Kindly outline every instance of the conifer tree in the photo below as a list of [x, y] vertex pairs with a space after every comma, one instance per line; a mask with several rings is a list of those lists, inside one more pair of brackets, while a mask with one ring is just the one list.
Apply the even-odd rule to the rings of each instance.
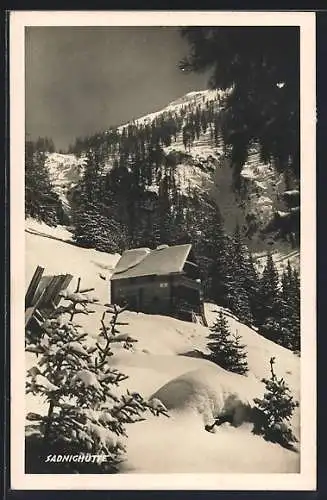
[[74, 224], [73, 237], [74, 241], [79, 245], [88, 248], [94, 248], [98, 250], [110, 253], [123, 252], [129, 245], [129, 239], [126, 228], [123, 224], [113, 216], [107, 216], [102, 214], [99, 206], [95, 205], [87, 205], [75, 211], [73, 220]]
[[64, 216], [62, 206], [58, 196], [55, 192], [46, 165], [46, 159], [47, 155], [45, 151], [40, 148], [43, 143], [41, 138], [38, 145], [31, 141], [26, 141], [25, 146], [25, 216], [29, 216], [40, 220], [50, 225], [55, 225], [63, 221]]
[[252, 315], [248, 296], [245, 289], [237, 283], [234, 284], [236, 285], [232, 288], [232, 292], [230, 300], [230, 308], [232, 312], [236, 315], [241, 322], [248, 325], [252, 325]]
[[256, 432], [263, 435], [268, 440], [279, 443], [284, 446], [288, 446], [297, 440], [293, 433], [291, 428], [288, 423], [292, 416], [295, 409], [299, 406], [298, 402], [294, 400], [284, 379], [276, 377], [273, 367], [275, 361], [274, 357], [270, 359], [270, 367], [271, 375], [269, 379], [264, 378], [262, 381], [265, 385], [265, 392], [263, 398], [254, 398], [259, 415], [258, 425]]
[[208, 358], [223, 368], [229, 371], [240, 374], [244, 374], [248, 372], [247, 359], [246, 361], [247, 355], [244, 350], [246, 346], [240, 343], [240, 336], [236, 335], [232, 336], [226, 319], [222, 312], [220, 311], [217, 319], [214, 325], [210, 328], [211, 332], [209, 335], [209, 341], [208, 346], [211, 352]]
[[100, 201], [101, 187], [101, 176], [103, 172], [103, 160], [99, 151], [93, 148], [88, 151], [86, 155], [86, 159], [83, 176], [81, 181], [82, 201], [86, 204], [93, 203], [97, 203]]
[[231, 263], [233, 270], [233, 293], [231, 299], [231, 308], [235, 315], [244, 323], [251, 324], [253, 320], [252, 315], [249, 294], [246, 288], [247, 284], [247, 270], [248, 264], [246, 260], [245, 247], [243, 243], [239, 225], [237, 223], [232, 243], [232, 258]]
[[249, 301], [250, 308], [253, 320], [254, 321], [257, 316], [258, 306], [259, 281], [259, 276], [257, 272], [254, 264], [253, 257], [251, 252], [247, 251], [245, 256], [244, 269], [245, 273], [244, 276], [244, 287], [247, 293]]
[[[197, 27], [182, 27], [182, 34], [190, 44], [189, 55], [181, 61], [180, 66], [184, 71], [193, 71], [197, 72], [210, 71], [210, 83], [213, 88], [230, 90], [224, 104], [226, 111], [225, 127], [227, 143], [233, 147], [232, 155], [233, 163], [237, 168], [237, 161], [243, 163], [247, 160], [249, 145], [253, 139], [258, 140], [265, 150], [267, 157], [276, 159], [279, 168], [284, 170], [290, 168], [298, 175], [299, 171], [299, 47], [299, 34], [290, 27]], [[278, 86], [281, 81], [284, 85]]]
[[300, 325], [294, 312], [290, 302], [280, 298], [278, 302], [279, 312], [278, 317], [275, 328], [276, 332], [274, 336], [274, 341], [278, 343], [284, 347], [295, 351], [299, 351], [300, 347], [299, 343], [300, 331]]
[[212, 212], [212, 217], [207, 220], [205, 227], [203, 231], [205, 248], [204, 249], [205, 255], [211, 260], [210, 273], [211, 278], [210, 293], [210, 297], [219, 305], [230, 308], [232, 307], [232, 299], [234, 295], [234, 282], [232, 262], [232, 242], [224, 230], [222, 219], [218, 210]]
[[204, 110], [202, 110], [201, 115], [201, 122], [202, 130], [204, 134], [206, 133], [208, 124], [207, 120], [206, 111]]
[[233, 349], [231, 349], [231, 355], [230, 353], [232, 367], [234, 367], [232, 371], [239, 374], [246, 374], [248, 371], [247, 354], [245, 351], [246, 345], [241, 343], [241, 337], [236, 330], [236, 332], [233, 336]]
[[266, 267], [265, 265], [259, 285], [258, 298], [259, 305], [257, 313], [257, 322], [261, 333], [266, 337], [278, 343], [280, 336], [280, 326], [278, 321], [280, 316], [279, 307], [280, 294], [279, 285], [279, 277], [270, 251], [267, 256]]
[[290, 262], [288, 261], [287, 266], [282, 275], [282, 285], [280, 303], [281, 342], [283, 346], [284, 346], [295, 351], [300, 351], [300, 284], [297, 271], [292, 269]]
[[[124, 325], [119, 316], [124, 309], [114, 305], [106, 305], [107, 309], [102, 317], [99, 337], [94, 346], [87, 343], [87, 335], [75, 321], [76, 314], [92, 314], [91, 306], [96, 300], [88, 294], [94, 289], [80, 289], [80, 279], [75, 292], [62, 291], [65, 302], [54, 310], [50, 317], [40, 324], [43, 334], [36, 339], [30, 335], [26, 336], [26, 350], [37, 355], [34, 366], [28, 370], [26, 386], [27, 392], [38, 396], [46, 402], [47, 414], [29, 413], [27, 416], [28, 424], [26, 428], [26, 464], [29, 471], [39, 473], [90, 473], [94, 472], [111, 473], [117, 472], [124, 457], [125, 446], [122, 438], [126, 437], [126, 424], [144, 420], [144, 413], [148, 410], [156, 415], [167, 414], [164, 406], [157, 401], [147, 402], [137, 392], [121, 394], [114, 389], [127, 377], [111, 366], [110, 357], [113, 356], [112, 345], [117, 343], [128, 349], [133, 345], [135, 339], [119, 331], [119, 325]], [[104, 461], [77, 460], [52, 463], [45, 460], [48, 455], [56, 455], [104, 457]], [[109, 324], [106, 318], [107, 314], [112, 315]]]

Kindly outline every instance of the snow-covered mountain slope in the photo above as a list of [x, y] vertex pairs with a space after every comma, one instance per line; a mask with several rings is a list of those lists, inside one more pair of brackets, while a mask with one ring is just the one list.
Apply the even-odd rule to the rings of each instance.
[[[138, 124], [150, 123], [156, 118], [160, 117], [164, 118], [170, 113], [178, 113], [182, 110], [188, 111], [190, 106], [195, 108], [198, 105], [204, 107], [207, 102], [213, 102], [222, 98], [226, 93], [218, 90], [203, 90], [201, 91], [193, 91], [186, 94], [168, 104], [165, 108], [162, 109], [135, 119], [131, 122]], [[124, 125], [120, 126], [118, 130], [121, 130], [129, 124]]]
[[[253, 251], [262, 251], [275, 248], [284, 255], [292, 250], [290, 244], [263, 234], [268, 225], [275, 219], [276, 215], [280, 217], [288, 211], [287, 202], [284, 195], [287, 190], [284, 175], [278, 172], [274, 166], [261, 163], [258, 146], [254, 144], [250, 150], [248, 159], [241, 172], [241, 192], [236, 192], [233, 183], [233, 172], [228, 153], [223, 146], [221, 138], [215, 139], [213, 125], [208, 124], [205, 131], [202, 126], [199, 133], [189, 145], [185, 146], [182, 130], [172, 139], [171, 144], [163, 147], [165, 154], [177, 158], [177, 164], [174, 170], [175, 184], [186, 195], [194, 190], [207, 193], [218, 204], [228, 231], [233, 232], [237, 223], [244, 228], [249, 245]], [[127, 124], [121, 126], [116, 130], [120, 135], [130, 125], [153, 124], [156, 119], [163, 123], [167, 120], [176, 119], [186, 123], [190, 114], [210, 109], [217, 117], [222, 109], [224, 92], [215, 90], [202, 90], [204, 91], [191, 92], [172, 102], [163, 109], [136, 119]], [[53, 181], [61, 197], [66, 204], [70, 189], [75, 185], [83, 170], [83, 159], [78, 159], [71, 155], [60, 155], [56, 153], [48, 155], [48, 163]], [[110, 152], [105, 167], [107, 171], [113, 167], [115, 156]], [[155, 178], [152, 185], [147, 188], [153, 191], [159, 190]], [[293, 178], [293, 190], [297, 191], [299, 187]]]
[[[300, 359], [290, 351], [269, 341], [230, 315], [226, 316], [232, 331], [240, 335], [248, 353], [249, 374], [245, 376], [237, 375], [227, 371], [201, 357], [192, 357], [192, 353], [207, 352], [207, 337], [210, 331], [201, 325], [184, 322], [169, 317], [149, 315], [125, 311], [120, 319], [129, 324], [120, 328], [137, 340], [129, 352], [117, 346], [111, 364], [130, 377], [119, 386], [120, 391], [135, 390], [147, 397], [161, 398], [169, 408], [170, 417], [149, 417], [143, 422], [128, 425], [127, 453], [122, 472], [145, 473], [169, 472], [204, 473], [244, 472], [265, 473], [299, 472], [300, 456], [299, 451], [289, 451], [252, 433], [253, 424], [248, 414], [254, 398], [262, 396], [263, 388], [260, 378], [269, 375], [269, 358], [275, 355], [277, 375], [284, 377], [295, 397], [299, 398], [300, 380]], [[103, 304], [109, 300], [109, 281], [111, 270], [119, 256], [76, 247], [70, 242], [66, 230], [49, 228], [34, 222], [27, 223], [26, 238], [26, 288], [37, 265], [45, 266], [45, 274], [69, 272], [75, 276], [70, 288], [75, 288], [78, 276], [84, 286], [94, 288], [99, 301], [94, 314], [80, 315], [79, 322], [88, 334], [89, 344], [95, 344], [99, 332], [100, 320], [104, 309]], [[206, 432], [204, 427], [206, 423], [210, 424], [215, 416], [226, 411], [232, 413], [234, 425], [226, 423], [217, 428], [215, 433]], [[26, 411], [45, 411], [45, 402], [29, 394], [26, 400]], [[206, 304], [206, 315], [210, 325], [215, 319], [219, 308], [212, 304]], [[299, 410], [295, 413], [292, 423], [294, 433], [299, 437]], [[36, 361], [33, 354], [28, 354], [26, 360], [27, 367], [31, 367]], [[246, 455], [243, 450], [251, 450], [251, 461]]]
[[[247, 226], [254, 234], [254, 247], [258, 249], [257, 231], [266, 227], [276, 213], [285, 213], [286, 208], [285, 201], [282, 195], [286, 190], [285, 177], [271, 165], [263, 164], [260, 158], [258, 145], [254, 144], [250, 149], [248, 159], [241, 172], [241, 179], [245, 196], [238, 195], [233, 188], [233, 170], [221, 140], [216, 145], [213, 135], [213, 131], [208, 127], [205, 133], [201, 130], [200, 136], [193, 141], [190, 147], [185, 148], [182, 132], [176, 137], [176, 141], [164, 149], [167, 154], [179, 152], [184, 155], [184, 159], [176, 168], [176, 183], [186, 194], [189, 187], [210, 193], [211, 197], [217, 201], [227, 228], [232, 231], [237, 223]], [[163, 120], [169, 116], [180, 113], [183, 109], [185, 122], [189, 113], [212, 106], [215, 112], [220, 111], [226, 92], [215, 90], [202, 90], [204, 91], [191, 92], [167, 105], [164, 109], [137, 119], [133, 122], [137, 124], [151, 123], [154, 119], [159, 117]], [[285, 251], [290, 250], [289, 245], [284, 245]], [[129, 124], [119, 128], [121, 130]], [[269, 244], [274, 244], [273, 239]]]

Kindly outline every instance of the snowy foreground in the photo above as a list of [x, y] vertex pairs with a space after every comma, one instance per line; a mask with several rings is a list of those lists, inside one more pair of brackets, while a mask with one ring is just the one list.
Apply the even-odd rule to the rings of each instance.
[[[141, 422], [128, 425], [127, 455], [122, 472], [157, 473], [213, 473], [265, 473], [300, 472], [300, 453], [283, 448], [279, 445], [268, 442], [252, 433], [252, 423], [246, 421], [247, 409], [254, 397], [261, 397], [263, 390], [262, 377], [269, 376], [269, 358], [276, 355], [275, 369], [278, 376], [283, 376], [290, 387], [295, 398], [299, 399], [300, 359], [291, 352], [265, 339], [233, 318], [227, 317], [232, 331], [242, 336], [242, 343], [247, 344], [249, 372], [247, 376], [233, 374], [206, 360], [196, 357], [197, 351], [206, 352], [206, 338], [209, 332], [208, 328], [167, 317], [125, 312], [121, 320], [130, 323], [123, 330], [138, 340], [131, 352], [117, 347], [111, 362], [130, 378], [119, 385], [121, 390], [135, 390], [146, 397], [156, 396], [169, 408], [170, 418], [152, 416]], [[100, 318], [104, 309], [101, 304], [109, 301], [109, 282], [111, 271], [120, 256], [76, 247], [70, 243], [70, 233], [64, 228], [51, 228], [33, 221], [26, 221], [26, 287], [38, 264], [45, 267], [45, 274], [70, 272], [74, 277], [72, 287], [76, 286], [76, 278], [81, 277], [83, 286], [95, 288], [100, 304], [96, 306], [96, 313], [78, 319], [89, 335], [89, 342], [94, 343], [99, 332]], [[233, 415], [233, 425], [227, 423], [215, 428], [215, 434], [205, 431], [205, 424], [213, 422], [213, 417], [226, 410]], [[29, 395], [27, 401], [27, 411], [45, 411], [43, 402]], [[210, 325], [215, 319], [218, 307], [213, 304], [206, 304], [206, 314]], [[299, 439], [299, 408], [294, 415], [292, 423], [294, 433]], [[33, 355], [29, 354], [26, 359], [28, 368], [34, 363]]]

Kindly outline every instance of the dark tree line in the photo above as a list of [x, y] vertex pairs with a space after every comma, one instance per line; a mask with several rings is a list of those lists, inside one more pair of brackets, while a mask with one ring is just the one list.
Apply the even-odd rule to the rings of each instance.
[[[169, 217], [168, 205], [173, 199], [173, 204], [177, 205], [176, 199], [179, 195], [174, 185], [179, 163], [193, 164], [195, 161], [189, 152], [192, 145], [203, 133], [207, 133], [213, 147], [223, 147], [224, 155], [231, 160], [234, 168], [234, 188], [241, 189], [241, 162], [236, 166], [230, 142], [226, 136], [226, 130], [229, 129], [227, 103], [229, 97], [218, 94], [214, 99], [187, 103], [174, 111], [166, 111], [151, 120], [131, 123], [119, 129], [112, 129], [83, 138], [77, 138], [74, 145], [70, 146], [70, 152], [79, 156], [97, 153], [97, 160], [101, 166], [101, 172], [98, 167], [96, 175], [101, 176], [104, 171], [113, 170], [107, 177], [109, 183], [114, 185], [114, 190], [121, 193], [120, 199], [128, 194], [129, 206], [124, 208], [130, 215], [129, 232], [136, 233], [133, 215], [138, 216], [138, 196], [142, 199], [141, 204], [153, 206], [153, 201], [146, 200], [152, 196], [146, 193], [154, 187], [160, 186], [160, 203], [155, 212], [160, 212], [160, 227], [164, 228]], [[293, 204], [289, 209], [289, 216], [282, 219], [277, 216], [266, 231], [287, 240], [292, 236], [294, 245], [298, 242], [299, 227], [297, 207]], [[184, 144], [184, 152], [174, 150], [167, 154], [163, 148], [174, 144], [177, 139]], [[151, 211], [147, 213], [146, 228], [157, 225], [156, 218]], [[285, 172], [285, 177], [292, 178], [290, 166]], [[160, 239], [165, 239], [163, 232], [161, 229]], [[87, 164], [92, 161], [88, 157]], [[132, 234], [133, 242], [136, 234]]]
[[207, 220], [204, 239], [195, 248], [199, 256], [200, 264], [205, 271], [203, 277], [206, 288], [206, 297], [217, 304], [229, 309], [245, 324], [257, 327], [260, 334], [273, 341], [285, 347], [295, 351], [300, 351], [300, 283], [299, 274], [288, 261], [287, 266], [280, 278], [271, 254], [268, 253], [265, 267], [261, 275], [257, 272], [252, 255], [244, 244], [240, 229], [238, 225], [233, 236], [228, 235], [225, 231], [221, 220], [212, 225]]

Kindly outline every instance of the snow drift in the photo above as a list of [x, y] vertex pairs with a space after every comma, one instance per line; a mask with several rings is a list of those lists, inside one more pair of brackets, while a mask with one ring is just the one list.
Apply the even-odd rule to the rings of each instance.
[[213, 365], [212, 367], [208, 367], [188, 372], [172, 380], [159, 389], [153, 396], [161, 401], [167, 409], [179, 412], [188, 411], [195, 412], [202, 416], [205, 425], [211, 425], [217, 417], [230, 417], [231, 422], [236, 426], [240, 425], [245, 421], [251, 420], [251, 409], [253, 402], [253, 397], [257, 396], [261, 391], [261, 386], [254, 380], [235, 374], [228, 372], [220, 367]]

